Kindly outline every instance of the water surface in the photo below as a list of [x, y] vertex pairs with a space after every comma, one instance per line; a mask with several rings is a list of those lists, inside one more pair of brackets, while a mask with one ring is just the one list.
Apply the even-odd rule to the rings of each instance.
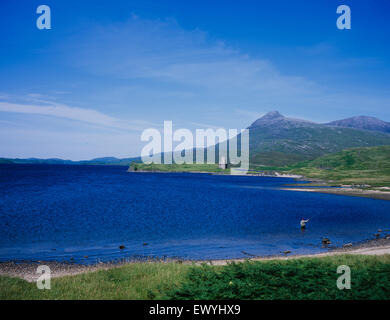
[[[282, 185], [294, 182], [294, 180], [283, 178], [230, 176], [182, 173], [127, 173], [125, 167], [106, 166], [28, 165], [0, 165], [0, 260], [69, 260], [86, 263], [136, 257], [179, 257], [187, 259], [213, 259], [246, 257], [250, 254], [257, 255], [274, 255], [290, 249], [293, 253], [313, 253], [325, 250], [321, 246], [321, 237], [329, 237], [335, 245], [366, 240], [373, 237], [377, 229], [390, 229], [390, 201], [306, 192], [285, 191], [277, 189]], [[298, 224], [301, 218], [311, 218], [306, 231], [302, 233]], [[124, 244], [124, 251], [118, 248]]]

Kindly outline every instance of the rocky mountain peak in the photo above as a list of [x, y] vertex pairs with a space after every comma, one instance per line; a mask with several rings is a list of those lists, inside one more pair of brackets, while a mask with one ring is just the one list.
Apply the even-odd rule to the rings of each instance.
[[316, 125], [313, 123], [305, 120], [289, 118], [284, 116], [277, 111], [272, 111], [267, 113], [263, 116], [258, 119], [254, 122], [252, 124], [249, 128], [264, 127], [274, 126], [280, 128], [309, 126]]
[[258, 120], [274, 120], [280, 118], [278, 119], [283, 118], [285, 117], [277, 111], [272, 111], [267, 113]]

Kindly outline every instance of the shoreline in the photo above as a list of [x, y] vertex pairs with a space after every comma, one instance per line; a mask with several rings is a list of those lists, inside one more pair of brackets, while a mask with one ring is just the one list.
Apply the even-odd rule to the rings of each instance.
[[326, 188], [328, 187], [314, 188], [310, 188], [309, 186], [304, 188], [285, 187], [281, 187], [280, 190], [292, 191], [305, 192], [314, 192], [328, 194], [340, 195], [347, 196], [362, 197], [380, 200], [385, 200], [390, 201], [390, 192], [383, 191], [377, 190], [371, 190], [355, 188], [338, 187]]
[[[313, 192], [348, 196], [363, 197], [381, 200], [385, 200], [390, 201], [390, 190], [389, 192], [377, 190], [355, 188], [345, 187], [333, 187], [329, 186], [326, 182], [322, 181], [320, 182], [321, 188], [314, 188], [308, 185], [304, 188], [292, 185], [286, 187], [282, 187], [278, 189], [288, 191]], [[310, 183], [318, 183], [320, 180], [314, 180], [300, 175], [286, 174], [277, 174], [273, 175], [267, 174], [263, 174], [248, 173], [244, 174], [237, 174], [233, 176], [267, 177], [295, 179], [297, 181], [306, 181]], [[141, 173], [198, 173], [214, 175], [232, 175], [229, 173], [219, 172], [193, 171], [154, 171], [140, 170], [138, 171], [130, 171], [128, 172]]]
[[193, 265], [199, 265], [206, 264], [216, 266], [223, 266], [232, 263], [238, 263], [248, 261], [262, 261], [281, 260], [311, 258], [318, 258], [339, 255], [351, 254], [366, 255], [384, 255], [390, 254], [390, 239], [381, 238], [379, 239], [369, 240], [364, 242], [345, 247], [331, 249], [327, 252], [308, 254], [286, 255], [258, 256], [243, 258], [200, 260], [192, 260], [172, 258], [170, 259], [160, 259], [152, 258], [144, 260], [139, 260], [112, 262], [102, 262], [90, 265], [86, 265], [73, 263], [68, 263], [52, 261], [30, 261], [18, 262], [12, 261], [4, 262], [0, 262], [0, 276], [6, 276], [19, 278], [29, 282], [35, 282], [40, 275], [35, 272], [38, 265], [46, 265], [50, 267], [52, 278], [57, 278], [76, 275], [86, 273], [113, 269], [137, 263], [175, 263]]
[[144, 170], [140, 169], [142, 170], [137, 170], [135, 171], [131, 170], [127, 170], [128, 173], [181, 173], [202, 174], [217, 175], [238, 176], [244, 176], [263, 177], [284, 178], [297, 179], [295, 180], [313, 181], [310, 179], [304, 179], [305, 177], [301, 175], [289, 174], [280, 174], [278, 173], [274, 174], [270, 174], [248, 173], [241, 173], [231, 174], [230, 172], [226, 172], [220, 171], [222, 172], [214, 171], [173, 171], [151, 170]]
[[[52, 278], [56, 278], [123, 267], [124, 266], [137, 263], [176, 263], [192, 265], [196, 265], [207, 264], [215, 266], [222, 266], [232, 263], [238, 263], [248, 261], [262, 261], [328, 257], [330, 256], [350, 254], [367, 255], [384, 255], [390, 254], [390, 238], [381, 238], [373, 240], [368, 240], [364, 242], [352, 244], [346, 247], [333, 248], [326, 252], [310, 254], [297, 254], [264, 256], [257, 256], [242, 258], [195, 260], [175, 258], [148, 258], [140, 260], [131, 260], [100, 262], [88, 265], [68, 262], [46, 261], [10, 261], [0, 262], [0, 276], [7, 276], [20, 278], [29, 282], [35, 282], [39, 276], [36, 272], [37, 265], [46, 265], [50, 267]], [[303, 188], [293, 184], [282, 186], [278, 190], [308, 192], [316, 192], [326, 194], [331, 194], [348, 196], [363, 197], [390, 201], [390, 192], [375, 190], [352, 188], [348, 186], [340, 187], [331, 187], [324, 181], [314, 180], [302, 176], [283, 174], [277, 174], [273, 175], [248, 173], [241, 176], [271, 177], [278, 178], [292, 178], [297, 181], [302, 180], [309, 182]], [[189, 171], [142, 171], [140, 170], [133, 173], [199, 173], [215, 175], [231, 175], [223, 172]], [[314, 187], [313, 183], [320, 183], [321, 188]]]

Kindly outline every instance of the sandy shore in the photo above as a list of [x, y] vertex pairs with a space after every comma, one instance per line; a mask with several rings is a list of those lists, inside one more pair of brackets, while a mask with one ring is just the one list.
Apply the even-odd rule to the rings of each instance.
[[100, 270], [106, 270], [124, 265], [121, 263], [116, 264], [110, 263], [104, 263], [92, 265], [86, 265], [56, 262], [50, 261], [47, 262], [43, 261], [40, 262], [24, 262], [20, 263], [10, 262], [4, 262], [0, 263], [0, 275], [6, 276], [17, 277], [21, 278], [29, 282], [35, 282], [41, 274], [37, 274], [37, 267], [41, 265], [49, 266], [51, 273], [52, 278], [75, 275], [88, 272], [92, 272]]
[[309, 188], [311, 187], [303, 188], [297, 188], [290, 187], [286, 188], [279, 188], [282, 190], [294, 191], [303, 192], [314, 192], [331, 194], [342, 195], [353, 196], [364, 197], [383, 200], [390, 200], [390, 192], [386, 191], [375, 190], [371, 190], [345, 187], [341, 188], [336, 187], [330, 188], [323, 187], [319, 188]]
[[[178, 263], [199, 265], [204, 263], [217, 266], [221, 266], [233, 262], [256, 261], [281, 260], [314, 257], [322, 257], [346, 254], [377, 255], [390, 254], [390, 239], [383, 239], [370, 240], [364, 243], [342, 248], [332, 249], [327, 252], [315, 254], [301, 255], [294, 255], [293, 252], [287, 256], [283, 255], [264, 257], [258, 257], [230, 259], [199, 261], [172, 259], [158, 260], [154, 259], [142, 261], [146, 263], [167, 263], [171, 262]], [[38, 265], [46, 265], [50, 267], [52, 278], [76, 275], [78, 274], [116, 268], [133, 263], [137, 263], [137, 261], [99, 263], [92, 265], [85, 265], [69, 263], [49, 262], [39, 261], [41, 262], [24, 262], [20, 263], [10, 262], [6, 262], [0, 263], [0, 276], [3, 275], [14, 277], [18, 277], [29, 282], [35, 282], [40, 275], [36, 273]]]
[[380, 239], [368, 241], [362, 244], [354, 245], [350, 247], [333, 249], [327, 252], [314, 254], [300, 255], [289, 254], [289, 255], [265, 257], [255, 257], [248, 259], [239, 259], [217, 260], [210, 261], [209, 264], [216, 265], [225, 265], [231, 262], [242, 262], [250, 260], [251, 261], [257, 261], [280, 260], [292, 259], [305, 258], [314, 258], [330, 256], [348, 254], [373, 255], [379, 255], [390, 254], [390, 239]]

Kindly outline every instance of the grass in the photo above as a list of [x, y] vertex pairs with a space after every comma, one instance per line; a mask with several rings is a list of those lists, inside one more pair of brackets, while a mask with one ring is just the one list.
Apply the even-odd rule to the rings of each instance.
[[[251, 165], [251, 169], [268, 173], [277, 172], [302, 175], [310, 179], [316, 179], [330, 182], [334, 185], [340, 184], [369, 185], [374, 187], [379, 186], [390, 186], [390, 146], [379, 146], [375, 147], [366, 147], [347, 149], [340, 152], [334, 153], [311, 160], [300, 162], [286, 166], [257, 166]], [[185, 172], [201, 172], [230, 173], [229, 169], [225, 170], [219, 168], [217, 164], [146, 164], [133, 162], [130, 167], [130, 171]], [[280, 154], [279, 158], [282, 159]]]
[[301, 127], [282, 126], [282, 124], [273, 126], [262, 126], [250, 129], [250, 162], [254, 164], [279, 167], [291, 165], [298, 162], [310, 160], [329, 154], [339, 152], [348, 148], [368, 147], [373, 146], [390, 145], [390, 135], [379, 132], [359, 130], [349, 128], [312, 125]]
[[[135, 263], [109, 270], [105, 270], [60, 278], [52, 279], [51, 290], [38, 290], [35, 283], [29, 283], [20, 279], [0, 276], [0, 299], [187, 299], [390, 299], [390, 255], [376, 256], [345, 255], [316, 258], [307, 258], [236, 263], [232, 263], [225, 266], [214, 266], [204, 265], [200, 266], [174, 263]], [[339, 290], [336, 285], [336, 281], [339, 276], [336, 272], [338, 265], [348, 265], [351, 269], [351, 290]]]
[[213, 173], [211, 172], [222, 173], [229, 173], [230, 171], [229, 169], [225, 170], [219, 168], [217, 164], [156, 164], [152, 163], [152, 164], [137, 163], [133, 162], [130, 167], [130, 171], [134, 171], [135, 172], [140, 171], [163, 172], [208, 172]]
[[372, 186], [390, 186], [390, 146], [380, 146], [378, 147], [371, 147], [347, 149], [340, 152], [320, 157], [314, 160], [306, 161], [283, 167], [270, 167], [256, 168], [260, 170], [271, 170], [302, 175], [308, 178], [315, 179], [324, 180], [339, 184], [366, 184]]
[[160, 291], [164, 292], [169, 289], [178, 284], [183, 278], [190, 266], [176, 263], [133, 263], [128, 265], [108, 270], [103, 270], [81, 274], [74, 276], [69, 276], [51, 279], [51, 290], [41, 290], [37, 289], [36, 283], [30, 283], [21, 279], [4, 276], [0, 276], [0, 300], [9, 299], [26, 299], [30, 300], [41, 299], [64, 299], [68, 300], [91, 299], [155, 299], [161, 297]]

